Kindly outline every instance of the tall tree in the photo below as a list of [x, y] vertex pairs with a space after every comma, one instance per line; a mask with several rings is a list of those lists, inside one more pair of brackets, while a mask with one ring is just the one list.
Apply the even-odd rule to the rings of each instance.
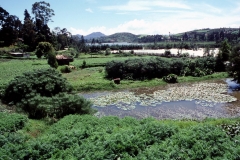
[[228, 61], [229, 59], [229, 58], [231, 51], [231, 47], [228, 42], [227, 40], [224, 40], [221, 45], [220, 48], [220, 53], [223, 61]]
[[239, 83], [240, 83], [240, 45], [238, 45], [234, 47], [231, 53], [230, 57], [230, 61], [229, 72], [230, 74], [234, 79], [235, 80]]
[[55, 27], [54, 30], [54, 35], [56, 36], [57, 42], [59, 47], [56, 48], [60, 49], [64, 49], [64, 48], [69, 46], [72, 40], [72, 35], [69, 31], [68, 32], [66, 28], [61, 29], [60, 27]]
[[31, 51], [35, 49], [36, 45], [37, 45], [36, 40], [35, 24], [34, 24], [33, 20], [27, 10], [25, 10], [24, 13], [24, 22], [22, 30], [22, 37], [24, 40], [24, 42], [27, 46], [28, 44], [29, 50], [31, 50]]
[[1, 7], [0, 8], [0, 25], [2, 26], [5, 22], [5, 21], [9, 15], [9, 14], [6, 10]]
[[32, 6], [32, 12], [35, 16], [35, 30], [37, 34], [36, 39], [36, 44], [38, 44], [40, 42], [48, 42], [52, 43], [52, 34], [49, 27], [48, 27], [47, 23], [50, 21], [52, 21], [51, 18], [51, 17], [55, 15], [54, 12], [54, 10], [50, 8], [50, 4], [45, 2], [46, 1], [42, 1], [38, 2], [35, 2]]
[[22, 24], [18, 17], [13, 15], [9, 15], [5, 17], [4, 16], [4, 21], [2, 21], [2, 23], [0, 33], [0, 41], [2, 41], [4, 45], [4, 46], [8, 46], [15, 43], [20, 36], [21, 38], [21, 34]]
[[35, 2], [32, 6], [32, 12], [35, 16], [36, 19], [40, 19], [43, 23], [43, 24], [47, 24], [50, 21], [52, 21], [51, 17], [55, 15], [54, 12], [54, 10], [50, 8], [50, 4], [45, 2], [46, 1], [42, 1], [38, 2]]

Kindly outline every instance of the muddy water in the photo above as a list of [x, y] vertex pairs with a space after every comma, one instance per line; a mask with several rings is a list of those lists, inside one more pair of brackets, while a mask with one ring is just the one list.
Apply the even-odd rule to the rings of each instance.
[[[240, 91], [237, 90], [238, 85], [229, 79], [224, 79], [222, 80], [218, 80], [204, 81], [211, 83], [228, 83], [229, 87], [225, 94], [231, 95], [237, 98], [238, 100], [234, 102], [228, 103], [217, 103], [213, 104], [208, 102], [196, 100], [190, 101], [185, 101], [187, 100], [180, 101], [162, 102], [161, 104], [157, 104], [153, 106], [141, 106], [139, 102], [135, 102], [135, 109], [131, 110], [124, 110], [120, 109], [113, 105], [111, 105], [104, 107], [100, 107], [94, 106], [99, 112], [95, 115], [100, 117], [103, 116], [107, 116], [112, 115], [120, 117], [130, 116], [134, 117], [139, 118], [153, 117], [159, 119], [181, 119], [185, 118], [190, 119], [203, 119], [209, 117], [213, 118], [228, 117], [236, 117], [240, 116]], [[178, 87], [187, 86], [193, 83], [182, 83], [180, 84], [169, 84], [165, 86], [154, 87], [150, 88], [141, 88], [129, 90], [130, 92], [134, 92], [135, 95], [146, 94], [151, 94], [156, 91], [161, 90], [165, 90], [172, 86]], [[111, 94], [115, 94], [110, 92], [95, 92], [97, 93], [84, 94], [83, 96], [86, 98], [92, 98], [111, 93]]]

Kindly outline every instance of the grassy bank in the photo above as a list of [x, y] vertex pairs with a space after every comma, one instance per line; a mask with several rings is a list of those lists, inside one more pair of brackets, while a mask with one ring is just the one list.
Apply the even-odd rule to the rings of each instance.
[[[68, 80], [73, 86], [76, 91], [84, 92], [87, 91], [111, 90], [117, 90], [134, 88], [143, 87], [152, 87], [162, 85], [166, 85], [167, 83], [162, 80], [157, 78], [150, 80], [139, 81], [135, 80], [122, 80], [120, 84], [118, 85], [114, 84], [112, 80], [103, 78], [105, 77], [104, 68], [102, 67], [94, 67], [92, 68], [86, 68], [81, 70], [77, 70], [67, 74], [63, 74], [64, 77], [68, 79]], [[224, 72], [220, 72], [222, 73], [214, 73], [214, 74], [201, 77], [190, 77], [192, 76], [185, 77], [179, 77], [179, 83], [190, 82], [202, 81], [207, 80], [211, 80], [227, 78], [228, 74]]]

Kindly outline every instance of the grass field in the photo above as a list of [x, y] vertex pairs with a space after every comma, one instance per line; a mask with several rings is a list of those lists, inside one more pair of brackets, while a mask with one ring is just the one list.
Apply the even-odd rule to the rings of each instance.
[[[89, 55], [82, 55], [73, 61], [70, 65], [75, 65], [77, 69], [72, 71], [73, 72], [62, 74], [73, 86], [76, 91], [88, 91], [105, 90], [124, 89], [128, 88], [147, 87], [162, 85], [167, 84], [161, 79], [156, 79], [140, 81], [126, 80], [122, 80], [120, 85], [114, 84], [112, 80], [105, 78], [105, 70], [104, 65], [108, 62], [114, 60], [125, 60], [131, 58], [149, 58], [152, 56], [145, 56], [137, 57], [139, 56], [127, 57], [115, 57], [115, 55], [106, 56], [102, 55], [95, 56]], [[49, 66], [46, 59], [26, 60], [16, 60], [0, 59], [0, 87], [5, 85], [16, 76], [21, 75], [23, 72], [32, 71], [36, 69], [49, 68]], [[228, 75], [225, 73], [215, 73], [215, 74], [202, 77], [179, 77], [179, 82], [185, 82], [205, 80], [211, 79], [226, 78]], [[85, 62], [86, 60], [87, 68], [81, 69], [84, 60]]]

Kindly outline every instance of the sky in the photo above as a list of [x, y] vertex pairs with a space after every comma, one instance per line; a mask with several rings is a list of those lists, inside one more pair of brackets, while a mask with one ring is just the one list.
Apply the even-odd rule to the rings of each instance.
[[[48, 25], [52, 30], [56, 27], [65, 28], [73, 34], [87, 35], [93, 32], [101, 32], [106, 35], [122, 32], [129, 32], [135, 34], [147, 34], [151, 35], [158, 34], [173, 34], [180, 33], [196, 29], [209, 28], [231, 27], [238, 28], [240, 27], [240, 0], [45, 0], [45, 2], [50, 3], [50, 8], [54, 10], [55, 16], [52, 17], [53, 22], [49, 22]], [[33, 3], [43, 1], [29, 0], [0, 0], [0, 6], [11, 14], [19, 17], [19, 19], [23, 21], [24, 17], [24, 11], [26, 8], [30, 14]]]

